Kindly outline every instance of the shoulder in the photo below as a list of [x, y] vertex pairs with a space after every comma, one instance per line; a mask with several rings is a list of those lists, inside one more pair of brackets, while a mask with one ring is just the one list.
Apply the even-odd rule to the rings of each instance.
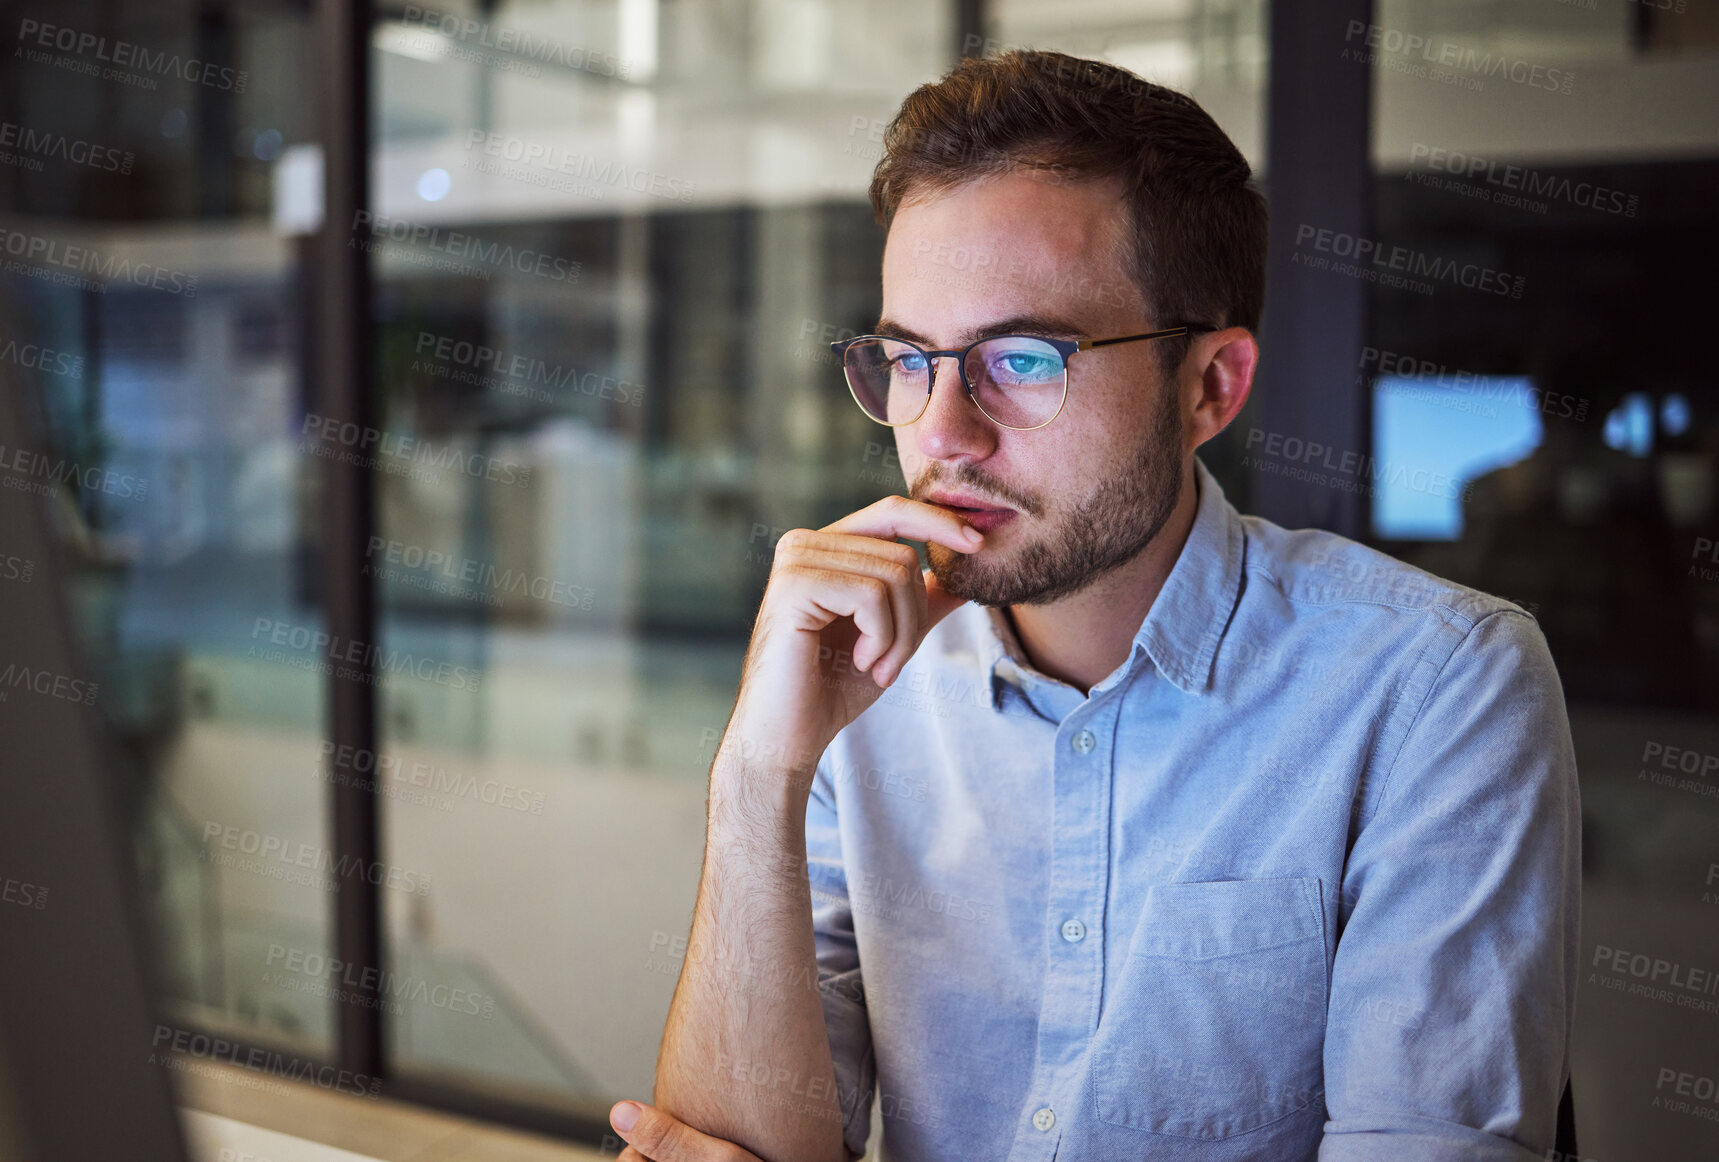
[[1341, 688], [1361, 702], [1388, 702], [1392, 717], [1413, 720], [1429, 698], [1470, 697], [1514, 681], [1533, 686], [1544, 698], [1561, 694], [1555, 666], [1538, 623], [1525, 609], [1504, 599], [1420, 569], [1337, 534], [1319, 530], [1290, 530], [1252, 516], [1243, 518], [1245, 579], [1229, 632], [1243, 648], [1233, 648], [1232, 670], [1245, 681], [1247, 668], [1271, 657], [1335, 697]]
[[1241, 517], [1247, 542], [1246, 563], [1250, 583], [1263, 584], [1285, 601], [1314, 613], [1321, 607], [1377, 607], [1449, 621], [1466, 629], [1495, 614], [1509, 612], [1519, 615], [1532, 630], [1532, 617], [1520, 607], [1504, 599], [1430, 573], [1335, 533], [1314, 529], [1289, 530], [1256, 516]]

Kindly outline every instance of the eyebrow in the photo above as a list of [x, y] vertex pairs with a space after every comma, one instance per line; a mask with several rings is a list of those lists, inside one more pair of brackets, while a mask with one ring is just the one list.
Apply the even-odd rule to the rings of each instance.
[[[1051, 338], [1076, 338], [1089, 330], [1064, 317], [1046, 314], [1019, 314], [1002, 319], [965, 333], [957, 341], [957, 347], [1002, 335], [1025, 334]], [[928, 348], [936, 345], [929, 338], [890, 318], [880, 318], [872, 333], [880, 336], [902, 339]]]

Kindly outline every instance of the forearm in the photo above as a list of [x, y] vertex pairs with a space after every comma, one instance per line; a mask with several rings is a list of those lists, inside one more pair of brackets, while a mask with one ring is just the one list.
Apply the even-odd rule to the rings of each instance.
[[841, 1111], [817, 981], [809, 889], [805, 869], [805, 793], [793, 774], [720, 760], [713, 769], [703, 872], [686, 957], [668, 1017], [656, 1075], [656, 1105], [704, 1132], [736, 1143], [772, 1162], [843, 1160]]

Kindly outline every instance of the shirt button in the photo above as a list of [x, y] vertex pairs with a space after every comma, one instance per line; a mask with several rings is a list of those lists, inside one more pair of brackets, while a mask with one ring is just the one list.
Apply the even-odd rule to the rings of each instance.
[[1085, 926], [1079, 919], [1070, 919], [1061, 926], [1061, 936], [1068, 943], [1077, 943], [1084, 939], [1086, 932]]
[[1089, 730], [1082, 730], [1072, 737], [1072, 745], [1075, 751], [1083, 755], [1091, 752], [1097, 744], [1096, 736]]
[[1040, 1132], [1049, 1132], [1055, 1124], [1055, 1113], [1048, 1107], [1044, 1107], [1035, 1112], [1033, 1116], [1033, 1124]]

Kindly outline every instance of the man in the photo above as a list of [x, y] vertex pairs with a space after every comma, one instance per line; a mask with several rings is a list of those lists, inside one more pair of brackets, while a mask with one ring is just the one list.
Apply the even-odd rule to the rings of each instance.
[[[1534, 621], [1517, 607], [1405, 566], [1343, 538], [1239, 516], [1194, 453], [1235, 418], [1250, 393], [1263, 291], [1265, 212], [1240, 153], [1195, 103], [1111, 67], [1046, 52], [969, 61], [910, 96], [890, 128], [871, 194], [887, 236], [878, 334], [837, 345], [855, 402], [893, 430], [911, 497], [890, 497], [825, 527], [781, 537], [710, 788], [707, 851], [687, 956], [663, 1038], [654, 1107], [623, 1101], [611, 1113], [634, 1158], [792, 1161], [854, 1158], [866, 1148], [874, 1091], [891, 1159], [1510, 1159], [1543, 1157], [1569, 1070], [1579, 899], [1579, 811], [1571, 741], [1556, 672]], [[926, 572], [901, 539], [927, 543]]]

